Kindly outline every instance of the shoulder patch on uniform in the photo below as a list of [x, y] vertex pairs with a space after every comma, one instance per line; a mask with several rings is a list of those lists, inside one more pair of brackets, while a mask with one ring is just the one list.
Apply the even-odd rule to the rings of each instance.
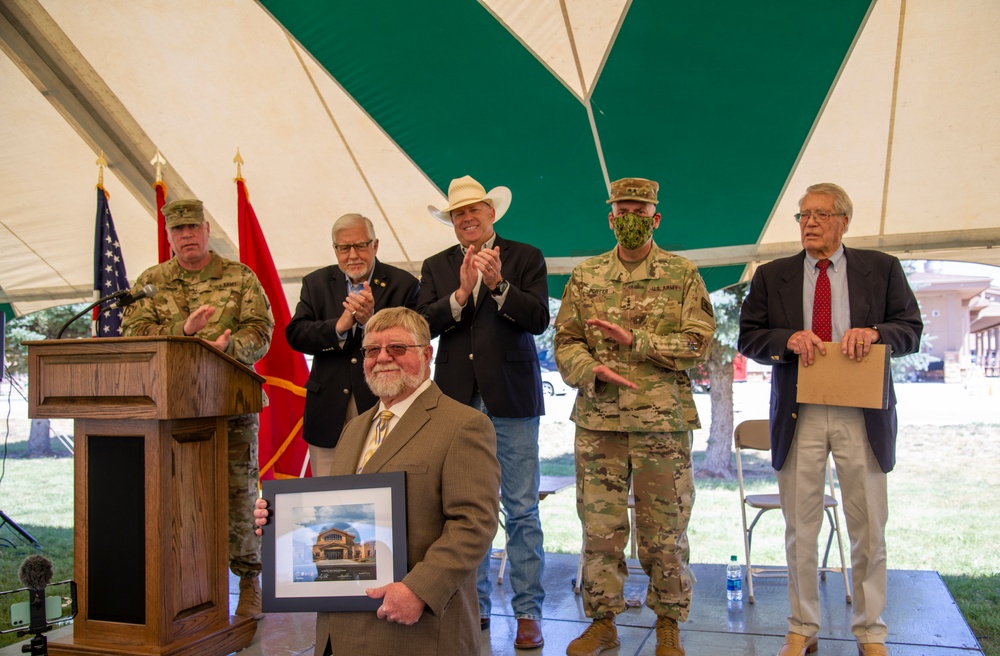
[[703, 297], [701, 300], [702, 308], [705, 313], [714, 318], [714, 310], [712, 304], [708, 298]]

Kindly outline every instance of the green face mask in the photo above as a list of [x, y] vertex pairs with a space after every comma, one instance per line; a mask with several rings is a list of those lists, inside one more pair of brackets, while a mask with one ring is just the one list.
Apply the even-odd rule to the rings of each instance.
[[638, 249], [652, 237], [654, 217], [640, 216], [632, 211], [622, 216], [613, 217], [613, 230], [620, 245], [627, 250], [633, 250]]

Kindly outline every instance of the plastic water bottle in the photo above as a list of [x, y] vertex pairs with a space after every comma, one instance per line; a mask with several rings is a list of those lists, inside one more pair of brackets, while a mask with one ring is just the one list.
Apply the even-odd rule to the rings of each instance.
[[742, 600], [743, 595], [742, 584], [742, 570], [736, 555], [732, 555], [726, 570], [727, 580], [727, 599], [731, 601], [738, 600]]

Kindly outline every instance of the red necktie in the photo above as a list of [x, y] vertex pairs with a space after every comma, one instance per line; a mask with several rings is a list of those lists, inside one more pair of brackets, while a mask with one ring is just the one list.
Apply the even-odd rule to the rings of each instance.
[[816, 265], [819, 269], [819, 273], [816, 282], [813, 308], [812, 325], [812, 331], [824, 342], [832, 342], [831, 311], [831, 298], [830, 281], [826, 271], [830, 264], [830, 260], [824, 259], [818, 261]]

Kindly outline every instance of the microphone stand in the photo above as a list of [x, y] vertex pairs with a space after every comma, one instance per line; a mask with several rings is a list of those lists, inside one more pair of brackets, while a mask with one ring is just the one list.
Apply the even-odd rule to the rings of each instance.
[[128, 289], [124, 290], [120, 290], [110, 295], [97, 300], [86, 307], [63, 324], [58, 333], [56, 339], [61, 339], [66, 329], [76, 320], [100, 304], [112, 300], [117, 300], [128, 294]]

